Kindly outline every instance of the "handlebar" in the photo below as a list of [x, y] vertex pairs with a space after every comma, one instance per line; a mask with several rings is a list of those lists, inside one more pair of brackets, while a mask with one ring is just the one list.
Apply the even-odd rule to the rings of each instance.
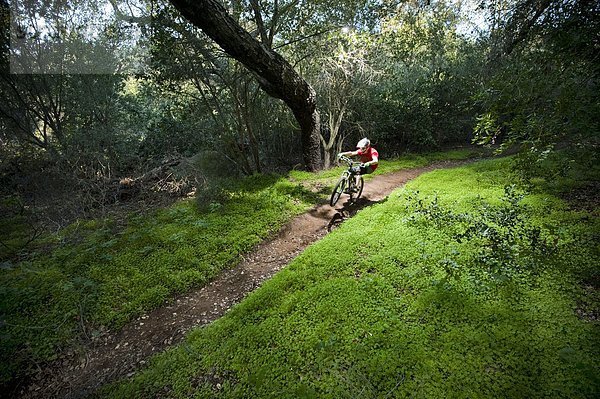
[[337, 161], [342, 161], [344, 162], [350, 167], [362, 164], [360, 162], [356, 162], [354, 161], [350, 158], [344, 155], [342, 155], [337, 158], [339, 160]]

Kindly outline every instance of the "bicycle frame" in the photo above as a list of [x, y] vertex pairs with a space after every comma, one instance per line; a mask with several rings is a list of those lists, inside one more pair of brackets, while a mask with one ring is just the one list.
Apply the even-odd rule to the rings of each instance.
[[[330, 205], [333, 206], [337, 203], [343, 192], [350, 196], [350, 203], [354, 202], [359, 198], [362, 193], [364, 182], [363, 177], [355, 173], [353, 169], [361, 163], [357, 162], [346, 156], [341, 156], [337, 159], [344, 162], [348, 165], [348, 169], [344, 171], [333, 190], [330, 200]], [[359, 179], [354, 178], [358, 175]]]

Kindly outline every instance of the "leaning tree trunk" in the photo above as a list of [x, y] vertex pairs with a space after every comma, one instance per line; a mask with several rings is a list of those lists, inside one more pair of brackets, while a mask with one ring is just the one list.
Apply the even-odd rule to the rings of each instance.
[[314, 90], [294, 69], [282, 56], [255, 39], [234, 20], [218, 0], [169, 0], [173, 5], [193, 24], [214, 40], [224, 51], [242, 64], [255, 74], [260, 85], [266, 93], [273, 97], [283, 100], [290, 109], [300, 126], [304, 161], [308, 170], [313, 171], [320, 169], [321, 161], [319, 142], [319, 116], [316, 106], [316, 94]]

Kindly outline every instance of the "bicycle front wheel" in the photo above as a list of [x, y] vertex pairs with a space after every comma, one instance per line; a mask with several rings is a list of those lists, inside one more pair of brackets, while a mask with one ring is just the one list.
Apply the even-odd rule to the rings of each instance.
[[342, 177], [338, 182], [332, 192], [330, 200], [330, 206], [334, 206], [338, 201], [345, 188], [346, 184], [347, 181], [345, 177]]

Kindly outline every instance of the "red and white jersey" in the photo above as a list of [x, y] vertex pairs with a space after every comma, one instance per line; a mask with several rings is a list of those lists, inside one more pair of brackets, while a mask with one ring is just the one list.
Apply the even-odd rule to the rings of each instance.
[[[363, 153], [360, 148], [357, 150], [358, 154], [356, 154], [360, 157], [360, 161], [363, 163], [369, 162], [376, 158], [378, 159], [379, 156], [377, 150], [372, 147], [370, 147]], [[370, 165], [373, 170], [374, 171], [378, 166], [378, 164], [372, 164]]]

